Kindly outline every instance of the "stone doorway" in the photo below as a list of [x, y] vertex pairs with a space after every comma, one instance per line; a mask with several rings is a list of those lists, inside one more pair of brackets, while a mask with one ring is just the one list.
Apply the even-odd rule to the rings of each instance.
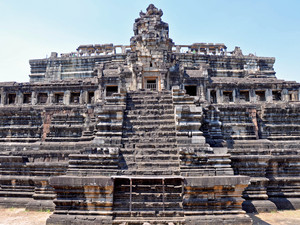
[[147, 90], [153, 90], [153, 91], [157, 90], [157, 79], [155, 78], [151, 78], [153, 79], [146, 79], [146, 83], [145, 86]]

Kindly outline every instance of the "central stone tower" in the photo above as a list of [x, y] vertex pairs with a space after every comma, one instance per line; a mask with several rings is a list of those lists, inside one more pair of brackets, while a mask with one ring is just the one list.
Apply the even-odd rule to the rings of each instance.
[[160, 91], [166, 87], [167, 83], [165, 78], [166, 78], [170, 64], [172, 48], [174, 44], [169, 37], [169, 28], [168, 24], [162, 21], [161, 17], [163, 14], [162, 10], [158, 10], [152, 3], [147, 9], [147, 13], [140, 12], [140, 18], [135, 19], [134, 28], [134, 35], [130, 41], [131, 48], [134, 54], [132, 54], [131, 63], [133, 72], [133, 76], [131, 88], [132, 90], [141, 89], [148, 89]]

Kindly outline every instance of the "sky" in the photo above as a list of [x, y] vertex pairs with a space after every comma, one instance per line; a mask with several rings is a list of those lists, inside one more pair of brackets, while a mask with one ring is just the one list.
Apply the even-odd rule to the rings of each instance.
[[178, 0], [42, 0], [0, 0], [0, 82], [7, 81], [28, 82], [30, 71], [29, 60], [49, 57], [51, 52], [66, 53], [75, 51], [79, 45], [90, 44], [104, 44], [108, 43], [128, 45], [133, 34], [133, 22], [138, 17], [141, 10], [145, 12], [148, 5], [152, 3], [164, 12], [162, 19], [169, 24], [170, 36], [176, 44], [189, 44], [202, 42], [213, 43], [224, 43], [229, 51], [233, 50], [235, 46], [239, 46], [245, 55], [252, 53], [258, 56], [276, 57], [275, 68], [276, 76], [281, 79], [296, 81], [300, 82], [300, 0]]

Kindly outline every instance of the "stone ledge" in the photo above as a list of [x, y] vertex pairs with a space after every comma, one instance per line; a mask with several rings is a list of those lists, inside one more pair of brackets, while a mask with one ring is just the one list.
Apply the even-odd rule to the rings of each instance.
[[50, 178], [50, 185], [53, 186], [69, 186], [73, 187], [92, 186], [99, 186], [104, 187], [113, 186], [113, 180], [109, 177], [98, 176], [92, 177], [85, 177], [65, 176], [60, 176], [58, 177], [54, 177]]
[[248, 185], [250, 180], [250, 177], [246, 176], [215, 176], [213, 177], [186, 177], [184, 178], [184, 182], [185, 186], [195, 186], [208, 187], [217, 186], [236, 185], [242, 184], [244, 185]]

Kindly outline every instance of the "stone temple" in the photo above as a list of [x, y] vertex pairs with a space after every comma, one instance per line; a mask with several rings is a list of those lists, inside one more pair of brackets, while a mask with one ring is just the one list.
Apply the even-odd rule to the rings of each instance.
[[0, 207], [25, 207], [29, 210], [49, 209], [54, 211], [46, 224], [248, 224], [253, 221], [245, 212], [257, 212], [300, 208], [300, 84], [277, 79], [273, 67], [276, 58], [244, 55], [239, 47], [229, 52], [224, 44], [200, 43], [189, 45], [176, 45], [169, 36], [169, 25], [161, 20], [163, 12], [151, 4], [135, 21], [130, 45], [80, 45], [75, 52], [57, 55], [54, 51], [49, 58], [30, 60], [31, 71], [29, 83], [0, 82]]

